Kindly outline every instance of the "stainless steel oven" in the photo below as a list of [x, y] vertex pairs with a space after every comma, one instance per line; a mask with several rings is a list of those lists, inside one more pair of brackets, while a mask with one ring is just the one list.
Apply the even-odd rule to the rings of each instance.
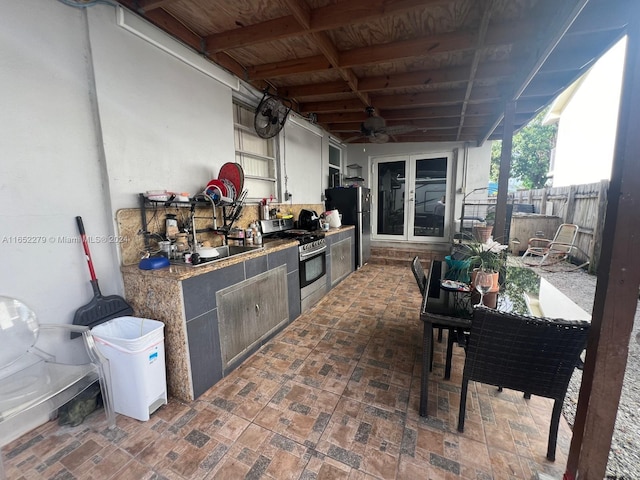
[[292, 238], [298, 241], [299, 263], [299, 271], [301, 310], [304, 312], [321, 299], [327, 293], [326, 258], [326, 241], [322, 232], [293, 229], [293, 221], [289, 219], [275, 219], [273, 220], [261, 220], [260, 225], [263, 235], [279, 238]]
[[304, 312], [322, 298], [327, 293], [326, 264], [326, 242], [324, 238], [319, 238], [310, 242], [299, 245], [299, 275], [301, 291], [301, 310]]

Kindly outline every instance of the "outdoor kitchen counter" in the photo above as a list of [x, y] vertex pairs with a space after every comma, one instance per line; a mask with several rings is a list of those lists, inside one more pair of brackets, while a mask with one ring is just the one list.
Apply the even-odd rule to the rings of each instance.
[[325, 236], [329, 236], [343, 232], [348, 230], [352, 230], [356, 227], [352, 225], [342, 225], [341, 227], [335, 228], [331, 228], [327, 231], [324, 231], [325, 235]]
[[[199, 320], [207, 315], [200, 315], [193, 319], [192, 305], [185, 289], [187, 284], [211, 284], [209, 296], [215, 298], [216, 279], [225, 280], [230, 268], [237, 270], [239, 264], [273, 254], [280, 256], [286, 254], [287, 249], [295, 249], [295, 266], [297, 270], [297, 240], [271, 240], [255, 252], [225, 258], [207, 265], [192, 267], [175, 265], [155, 270], [142, 270], [135, 265], [121, 267], [123, 278], [125, 297], [134, 309], [134, 316], [158, 320], [164, 322], [165, 352], [168, 391], [170, 395], [184, 401], [191, 401], [195, 400], [194, 376], [198, 377], [193, 369], [192, 354], [200, 352], [202, 346], [196, 347], [192, 344], [195, 336], [205, 337], [208, 326], [202, 326]], [[195, 330], [196, 323], [201, 330]]]
[[[265, 241], [262, 248], [255, 251], [227, 257], [198, 266], [171, 265], [168, 267], [152, 270], [143, 270], [138, 268], [138, 265], [129, 265], [120, 267], [123, 275], [128, 275], [158, 278], [181, 281], [193, 277], [224, 268], [247, 260], [265, 255], [297, 245], [297, 241], [290, 239], [279, 239], [275, 240]], [[336, 233], [340, 229], [335, 229]]]

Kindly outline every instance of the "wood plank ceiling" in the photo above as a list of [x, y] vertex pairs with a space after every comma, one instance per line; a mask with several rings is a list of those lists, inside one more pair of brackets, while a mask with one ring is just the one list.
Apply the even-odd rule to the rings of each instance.
[[501, 137], [503, 112], [506, 102], [517, 99], [515, 125], [519, 129], [592, 65], [624, 32], [631, 0], [118, 0], [124, 6], [136, 12], [192, 48], [259, 89], [269, 86], [273, 92], [291, 99], [300, 115], [315, 117], [320, 125], [339, 139], [365, 143], [371, 139], [361, 135], [361, 123], [368, 117], [364, 109], [369, 106], [400, 134], [392, 135], [388, 141], [463, 141], [478, 144]]

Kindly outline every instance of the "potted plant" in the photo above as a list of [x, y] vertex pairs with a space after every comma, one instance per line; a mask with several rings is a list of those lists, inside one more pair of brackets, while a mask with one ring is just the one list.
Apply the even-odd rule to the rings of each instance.
[[470, 268], [472, 268], [471, 277], [471, 285], [474, 286], [474, 281], [476, 272], [481, 270], [490, 273], [493, 278], [492, 286], [488, 293], [491, 295], [485, 295], [484, 305], [495, 308], [497, 301], [497, 293], [499, 289], [499, 282], [500, 274], [505, 271], [507, 245], [503, 245], [489, 237], [485, 242], [476, 241], [469, 244], [470, 256]]

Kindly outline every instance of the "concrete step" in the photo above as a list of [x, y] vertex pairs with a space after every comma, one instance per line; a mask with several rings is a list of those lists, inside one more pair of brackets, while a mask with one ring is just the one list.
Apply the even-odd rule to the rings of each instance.
[[379, 247], [371, 246], [371, 256], [369, 262], [373, 264], [404, 266], [409, 268], [414, 257], [419, 256], [424, 267], [428, 269], [430, 264], [433, 259], [443, 259], [443, 253], [431, 249], [427, 246], [406, 246], [388, 247], [390, 246]]

